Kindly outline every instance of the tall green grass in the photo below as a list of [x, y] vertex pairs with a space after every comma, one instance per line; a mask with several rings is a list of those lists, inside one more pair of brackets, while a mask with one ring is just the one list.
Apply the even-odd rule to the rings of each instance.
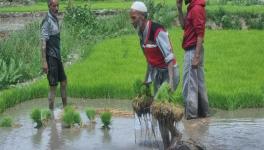
[[[26, 27], [22, 30], [12, 32], [9, 37], [0, 40], [0, 69], [1, 73], [0, 78], [0, 89], [8, 87], [10, 84], [14, 84], [27, 81], [32, 79], [41, 75], [42, 72], [40, 60], [41, 56], [40, 51], [41, 53], [40, 46], [40, 22], [34, 22], [24, 26]], [[68, 62], [73, 60], [69, 56], [69, 54], [75, 54], [79, 56], [82, 56], [84, 52], [80, 50], [83, 45], [81, 41], [77, 39], [69, 33], [71, 27], [64, 27], [63, 23], [62, 25], [61, 25], [63, 29], [61, 33], [61, 53], [63, 62], [69, 61]]]
[[[264, 80], [263, 76], [264, 72], [263, 65], [264, 61], [264, 57], [262, 40], [264, 35], [264, 31], [245, 31], [223, 30], [219, 31], [207, 30], [205, 41], [205, 64], [206, 82], [208, 91], [210, 107], [213, 107], [232, 110], [233, 109], [249, 107], [264, 107]], [[108, 39], [96, 44], [90, 51], [89, 55], [82, 61], [77, 62], [66, 69], [68, 80], [68, 93], [71, 97], [94, 98], [133, 98], [133, 83], [138, 79], [143, 79], [145, 74], [146, 62], [141, 49], [140, 49], [137, 35], [134, 34], [111, 39]], [[7, 90], [0, 92], [0, 112], [4, 111], [5, 109], [23, 101], [40, 97], [47, 97], [48, 84], [45, 78], [29, 85]], [[181, 47], [182, 31], [178, 29], [170, 29], [170, 34], [177, 60], [180, 66], [180, 70], [182, 70], [184, 52]], [[177, 96], [181, 97], [181, 82], [176, 93]]]

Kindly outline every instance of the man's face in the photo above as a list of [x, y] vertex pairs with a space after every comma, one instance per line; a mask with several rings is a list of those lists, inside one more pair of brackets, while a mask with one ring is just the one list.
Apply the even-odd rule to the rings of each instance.
[[58, 14], [59, 5], [58, 0], [52, 0], [49, 6], [49, 9], [52, 14], [52, 15], [57, 16]]
[[143, 25], [143, 23], [144, 16], [143, 15], [136, 11], [131, 10], [130, 13], [130, 17], [131, 23], [135, 29], [139, 31], [140, 27], [141, 29]]

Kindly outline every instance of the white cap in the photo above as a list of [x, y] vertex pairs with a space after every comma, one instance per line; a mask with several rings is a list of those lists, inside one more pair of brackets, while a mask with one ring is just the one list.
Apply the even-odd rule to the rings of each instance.
[[143, 2], [139, 1], [136, 1], [132, 4], [131, 9], [136, 10], [142, 12], [147, 12], [147, 8], [145, 4]]

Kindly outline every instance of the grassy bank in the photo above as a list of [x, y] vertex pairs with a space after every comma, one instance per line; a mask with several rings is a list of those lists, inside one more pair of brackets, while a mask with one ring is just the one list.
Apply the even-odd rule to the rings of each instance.
[[[221, 7], [225, 10], [229, 12], [239, 12], [258, 13], [264, 13], [263, 5], [253, 5], [247, 6], [243, 5], [231, 4], [225, 4], [211, 3], [206, 6], [206, 7], [208, 11], [213, 11]], [[25, 12], [41, 12], [46, 11], [48, 10], [47, 5], [47, 3], [43, 2], [39, 2], [32, 5], [26, 6], [12, 6], [0, 7], [0, 13]], [[92, 9], [129, 9], [132, 2], [131, 1], [117, 0], [110, 0], [106, 1], [90, 1], [90, 2]], [[156, 3], [160, 2], [164, 2], [168, 5], [173, 7], [175, 6], [176, 8], [175, 0], [165, 0], [167, 1], [159, 0], [152, 0]], [[65, 11], [66, 8], [68, 4], [67, 1], [63, 1], [61, 2], [60, 3], [60, 11]], [[78, 6], [82, 6], [90, 3], [83, 1], [74, 1], [74, 5]]]
[[[210, 106], [225, 109], [232, 109], [248, 107], [264, 107], [264, 80], [263, 76], [264, 72], [262, 65], [264, 62], [262, 50], [262, 38], [264, 35], [264, 31], [236, 31], [228, 30], [218, 31], [208, 30], [206, 34], [205, 47], [206, 64], [205, 67], [206, 77]], [[74, 97], [103, 98], [130, 98], [133, 96], [132, 89], [133, 82], [137, 79], [143, 79], [146, 64], [145, 59], [140, 49], [136, 34], [125, 36], [117, 38], [109, 39], [95, 45], [92, 49], [87, 57], [82, 61], [76, 63], [66, 69], [68, 77], [68, 92], [69, 96]], [[45, 78], [41, 80], [29, 85], [3, 91], [0, 94], [0, 111], [22, 101], [40, 97], [47, 97], [47, 82]], [[170, 33], [173, 43], [178, 62], [182, 71], [183, 59], [183, 55], [184, 51], [180, 47], [182, 32], [179, 30], [172, 29]], [[177, 91], [177, 95], [181, 95], [181, 84]]]
[[[41, 72], [40, 63], [40, 22], [34, 22], [25, 26], [23, 30], [16, 31], [14, 32], [10, 32], [10, 35], [6, 38], [0, 39], [0, 73], [1, 71], [0, 78], [0, 90], [9, 86], [9, 85], [27, 81], [39, 76], [40, 76]], [[80, 39], [78, 41], [79, 45], [75, 44], [77, 39], [69, 34], [71, 28], [67, 28], [62, 25], [63, 31], [62, 29], [61, 36], [62, 37], [61, 44], [63, 50], [61, 54], [63, 62], [69, 61], [68, 62], [72, 61], [69, 54], [74, 54], [80, 56], [82, 56], [84, 52], [80, 50], [82, 45]], [[73, 42], [71, 43], [67, 41]]]

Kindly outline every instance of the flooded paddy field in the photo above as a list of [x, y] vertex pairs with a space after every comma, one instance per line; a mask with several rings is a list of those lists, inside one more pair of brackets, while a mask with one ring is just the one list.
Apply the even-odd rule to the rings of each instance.
[[[0, 150], [21, 149], [21, 150], [36, 149], [94, 149], [99, 150], [103, 149], [112, 150], [124, 150], [122, 149], [135, 150], [162, 149], [160, 135], [158, 134], [155, 137], [147, 135], [146, 125], [140, 125], [138, 119], [133, 116], [131, 105], [131, 101], [127, 100], [98, 99], [94, 100], [86, 99], [78, 99], [70, 98], [69, 103], [75, 106], [77, 110], [81, 115], [82, 121], [85, 126], [81, 127], [65, 128], [62, 126], [60, 118], [62, 111], [60, 99], [56, 99], [56, 108], [54, 111], [54, 120], [50, 121], [47, 126], [38, 129], [34, 128], [34, 124], [30, 118], [30, 114], [33, 108], [47, 108], [47, 99], [38, 99], [25, 102], [7, 110], [0, 116], [11, 116], [14, 122], [17, 126], [10, 128], [0, 128]], [[184, 120], [179, 123], [178, 127], [183, 136], [182, 141], [194, 141], [206, 147], [206, 149], [211, 150], [260, 150], [264, 147], [264, 109], [246, 109], [234, 111], [227, 111], [212, 109], [212, 117], [206, 119]], [[108, 108], [124, 113], [114, 114], [110, 130], [103, 130], [101, 121], [99, 117], [96, 118], [96, 124], [90, 123], [85, 114], [85, 108], [89, 106], [99, 109]], [[155, 127], [155, 131], [158, 133], [158, 127]]]

